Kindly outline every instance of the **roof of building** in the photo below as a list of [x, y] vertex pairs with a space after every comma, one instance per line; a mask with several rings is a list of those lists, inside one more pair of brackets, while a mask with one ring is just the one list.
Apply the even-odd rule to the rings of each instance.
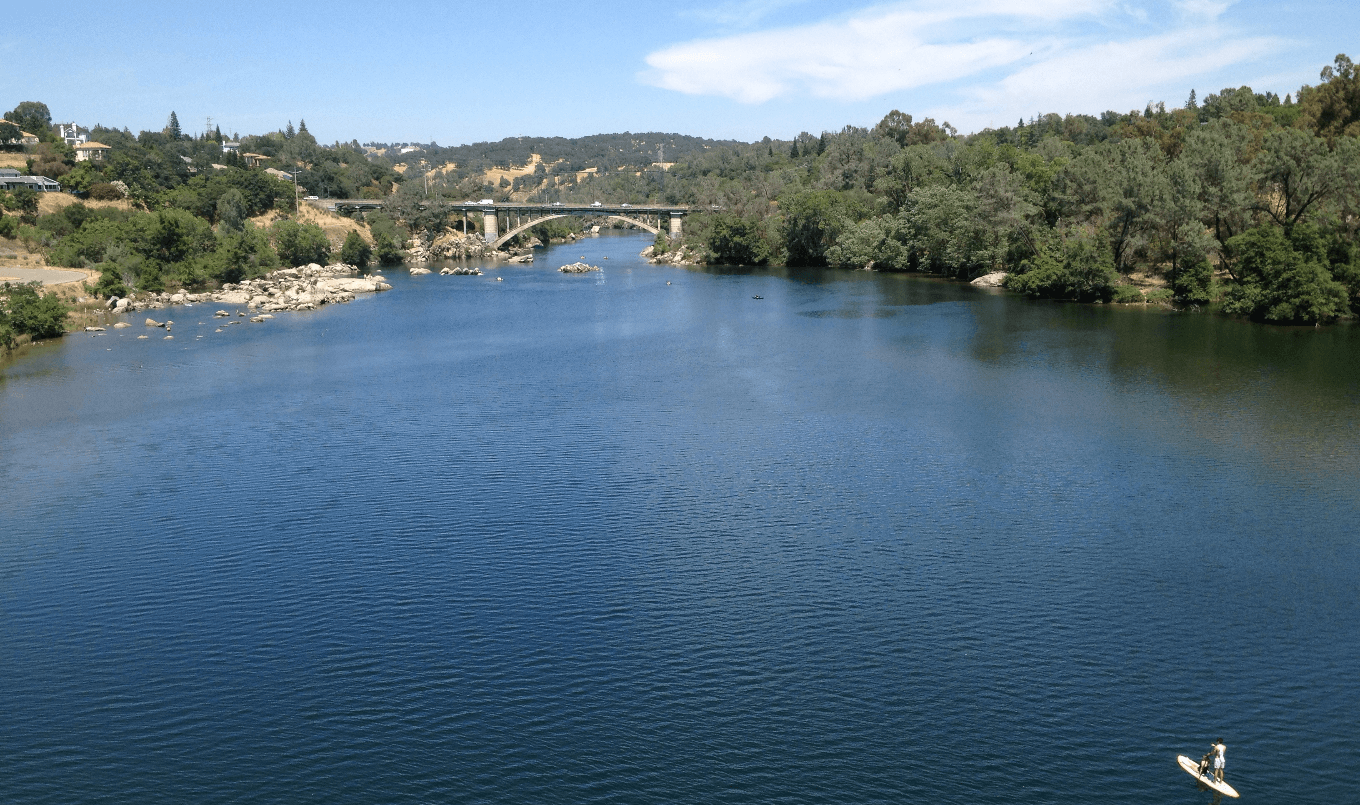
[[107, 150], [111, 150], [113, 147], [94, 141], [89, 141], [73, 147], [77, 150], [96, 150], [100, 149]]
[[44, 176], [20, 175], [0, 175], [0, 186], [12, 188], [18, 185], [26, 185], [33, 186], [47, 192], [60, 191], [61, 187], [59, 182]]
[[16, 177], [22, 174], [18, 169], [12, 168], [0, 168], [0, 177]]

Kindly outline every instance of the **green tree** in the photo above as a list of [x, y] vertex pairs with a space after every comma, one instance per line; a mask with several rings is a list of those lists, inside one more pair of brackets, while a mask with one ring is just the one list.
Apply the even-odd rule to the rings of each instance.
[[1031, 296], [1077, 301], [1110, 300], [1118, 281], [1107, 240], [1085, 235], [1041, 246], [1038, 254], [1022, 263], [1020, 271], [1010, 274], [1005, 281], [1006, 288]]
[[1116, 271], [1126, 274], [1131, 270], [1135, 255], [1146, 243], [1157, 223], [1154, 204], [1167, 192], [1163, 153], [1151, 139], [1127, 139], [1096, 146], [1072, 161], [1064, 172], [1063, 183], [1069, 213], [1098, 227], [1109, 241], [1110, 251]]
[[164, 133], [169, 140], [176, 141], [182, 139], [182, 133], [176, 113], [172, 110], [170, 114], [165, 128]]
[[19, 213], [19, 217], [24, 223], [32, 225], [36, 222], [39, 204], [39, 200], [37, 192], [26, 186], [22, 186], [10, 191], [8, 197], [2, 200], [6, 209]]
[[789, 266], [813, 266], [826, 265], [827, 250], [833, 246], [839, 234], [862, 217], [868, 211], [862, 199], [850, 194], [829, 190], [797, 192], [781, 199], [780, 208], [783, 216], [781, 234]]
[[1333, 65], [1324, 67], [1320, 74], [1324, 83], [1317, 87], [1306, 87], [1300, 91], [1298, 104], [1300, 111], [1298, 123], [1332, 142], [1340, 136], [1360, 137], [1360, 72], [1345, 54], [1337, 54]]
[[40, 284], [35, 282], [19, 285], [6, 283], [3, 290], [9, 295], [6, 303], [8, 323], [16, 333], [30, 335], [35, 338], [47, 338], [58, 337], [64, 333], [66, 316], [70, 309], [56, 294], [40, 294], [38, 290]]
[[4, 114], [4, 118], [21, 129], [40, 137], [51, 133], [51, 116], [49, 108], [42, 102], [26, 101], [18, 104], [15, 109]]
[[119, 297], [124, 297], [128, 295], [128, 289], [121, 274], [115, 266], [110, 265], [101, 269], [100, 279], [91, 290], [98, 297], [106, 298]]
[[285, 219], [277, 222], [270, 228], [276, 250], [281, 261], [288, 266], [298, 266], [313, 263], [325, 263], [329, 256], [331, 248], [323, 230], [315, 224], [303, 223]]
[[732, 265], [762, 265], [769, 261], [770, 249], [764, 238], [760, 224], [733, 214], [721, 214], [711, 218], [707, 244], [717, 263]]
[[1281, 228], [1265, 225], [1256, 227], [1234, 238], [1233, 247], [1239, 256], [1239, 282], [1228, 291], [1224, 306], [1226, 312], [1248, 316], [1260, 320], [1279, 323], [1319, 323], [1331, 321], [1346, 312], [1349, 300], [1346, 287], [1334, 279], [1317, 244], [1316, 231], [1307, 226], [1297, 227], [1292, 241]]
[[8, 121], [0, 121], [0, 151], [23, 151], [23, 145], [20, 140], [22, 133], [19, 127]]
[[340, 258], [342, 262], [360, 268], [366, 268], [372, 257], [372, 248], [357, 231], [351, 230], [347, 235], [341, 249], [341, 254]]
[[1276, 129], [1267, 133], [1262, 150], [1256, 161], [1260, 201], [1257, 207], [1288, 231], [1321, 205], [1337, 190], [1345, 173], [1324, 141], [1309, 131], [1294, 129]]
[[241, 232], [248, 217], [248, 211], [244, 195], [236, 187], [230, 187], [224, 191], [218, 199], [216, 205], [216, 217], [223, 229], [230, 232]]

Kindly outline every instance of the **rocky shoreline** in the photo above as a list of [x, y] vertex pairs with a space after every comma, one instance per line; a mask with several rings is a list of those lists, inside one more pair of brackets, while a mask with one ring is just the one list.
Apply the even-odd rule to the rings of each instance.
[[358, 276], [359, 269], [351, 265], [339, 263], [323, 266], [313, 263], [303, 267], [278, 269], [260, 278], [224, 284], [219, 291], [134, 294], [125, 298], [111, 297], [106, 305], [112, 313], [128, 313], [140, 310], [150, 310], [185, 304], [211, 303], [242, 306], [266, 312], [312, 310], [326, 304], [350, 302], [359, 294], [390, 290], [391, 286], [380, 275]]
[[660, 265], [698, 265], [703, 263], [699, 254], [686, 245], [682, 245], [661, 255], [655, 255], [655, 246], [649, 246], [638, 253], [650, 263]]

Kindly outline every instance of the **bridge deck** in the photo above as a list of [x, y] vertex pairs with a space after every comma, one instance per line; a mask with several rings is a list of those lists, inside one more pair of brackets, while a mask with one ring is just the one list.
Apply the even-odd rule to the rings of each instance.
[[[564, 214], [639, 214], [682, 215], [691, 212], [690, 207], [676, 206], [613, 204], [588, 205], [555, 203], [502, 203], [484, 204], [460, 202], [456, 203], [442, 202], [441, 206], [451, 210], [467, 212], [494, 212]], [[341, 209], [379, 209], [384, 200], [370, 199], [318, 199], [308, 201], [313, 205], [334, 211]]]

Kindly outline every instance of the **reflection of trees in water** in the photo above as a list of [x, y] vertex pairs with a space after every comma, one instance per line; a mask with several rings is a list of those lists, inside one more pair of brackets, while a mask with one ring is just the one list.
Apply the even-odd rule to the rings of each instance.
[[1166, 393], [1176, 407], [1159, 412], [1143, 411], [1130, 418], [1151, 439], [1180, 440], [1187, 436], [1218, 442], [1248, 439], [1273, 457], [1293, 463], [1301, 458], [1331, 463], [1353, 453], [1353, 444], [1338, 445], [1338, 439], [1347, 439], [1360, 397], [1360, 327], [1341, 325], [1325, 329], [1260, 325], [1211, 315], [1025, 300], [1012, 297], [985, 297], [974, 305], [977, 330], [970, 350], [974, 358], [991, 363], [1038, 363], [1079, 383], [1083, 374], [1102, 371], [1130, 395], [1123, 401], [1133, 414], [1145, 389]]

